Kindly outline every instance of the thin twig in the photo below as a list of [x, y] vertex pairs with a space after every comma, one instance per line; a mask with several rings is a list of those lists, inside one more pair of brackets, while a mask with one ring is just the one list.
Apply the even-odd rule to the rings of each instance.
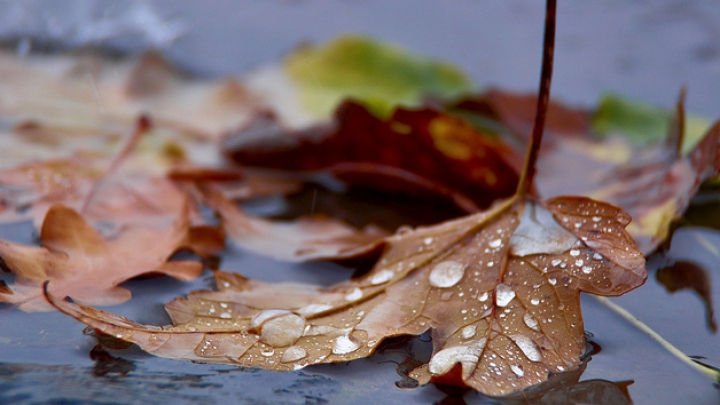
[[547, 0], [546, 5], [546, 13], [544, 31], [543, 50], [543, 54], [539, 88], [535, 120], [525, 160], [525, 166], [522, 172], [516, 193], [517, 196], [523, 197], [532, 190], [533, 179], [536, 171], [536, 164], [539, 153], [549, 101], [551, 83], [552, 77], [555, 36], [556, 14], [556, 0]]
[[689, 357], [640, 320], [627, 310], [605, 297], [597, 296], [593, 295], [594, 298], [616, 313], [621, 316], [633, 325], [648, 335], [657, 342], [664, 348], [673, 355], [691, 367], [710, 378], [716, 383], [720, 383], [720, 370], [710, 366], [701, 363]]

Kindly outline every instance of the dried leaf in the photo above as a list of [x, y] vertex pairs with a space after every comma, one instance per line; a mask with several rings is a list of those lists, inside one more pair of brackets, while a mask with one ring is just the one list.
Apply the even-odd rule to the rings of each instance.
[[[571, 109], [551, 103], [548, 113], [547, 138], [541, 149], [535, 185], [539, 194], [546, 198], [559, 195], [581, 195], [615, 204], [628, 212], [634, 220], [627, 228], [642, 251], [648, 255], [667, 237], [671, 222], [679, 218], [702, 182], [720, 174], [720, 154], [717, 149], [720, 142], [720, 120], [707, 130], [688, 155], [682, 155], [672, 142], [651, 142], [638, 146], [637, 141], [631, 142], [618, 131], [623, 128], [639, 137], [637, 126], [613, 120], [614, 135], [601, 137], [592, 131], [589, 113], [578, 109]], [[492, 91], [479, 97], [465, 100], [455, 105], [453, 109], [492, 117], [500, 121], [519, 139], [525, 139], [530, 132], [535, 108], [533, 95], [522, 95]], [[686, 119], [680, 118], [671, 127], [669, 117], [664, 113], [656, 120], [664, 120], [673, 133], [680, 133], [691, 127], [696, 133], [701, 124], [687, 125], [677, 128]], [[609, 131], [610, 123], [606, 112], [601, 112], [604, 122], [601, 126]], [[628, 113], [634, 117], [631, 121], [642, 119], [643, 114]], [[658, 136], [654, 134], [645, 135], [647, 142]], [[685, 115], [680, 102], [677, 115]]]
[[324, 217], [301, 218], [291, 222], [277, 222], [247, 215], [237, 205], [227, 198], [217, 189], [210, 186], [199, 185], [198, 188], [203, 196], [205, 204], [212, 208], [220, 216], [224, 229], [232, 241], [243, 249], [279, 260], [288, 261], [302, 261], [327, 258], [335, 260], [362, 255], [377, 249], [381, 245], [387, 233], [381, 229], [373, 226], [368, 226], [359, 231], [340, 221]]
[[284, 72], [298, 88], [298, 97], [304, 110], [321, 118], [328, 118], [341, 102], [348, 97], [360, 100], [375, 113], [385, 117], [390, 115], [396, 106], [417, 106], [428, 96], [448, 98], [469, 92], [474, 84], [459, 70], [447, 63], [417, 56], [401, 49], [366, 37], [342, 36], [323, 46], [306, 45], [296, 50], [287, 57], [284, 64]]
[[0, 104], [0, 112], [8, 121], [32, 119], [42, 124], [83, 129], [94, 136], [124, 133], [134, 125], [136, 117], [142, 113], [149, 113], [160, 132], [198, 147], [185, 149], [189, 154], [206, 153], [209, 148], [191, 140], [210, 141], [219, 137], [222, 133], [246, 122], [262, 98], [234, 79], [215, 80], [192, 78], [173, 67], [156, 53], [150, 52], [136, 58], [129, 58], [119, 61], [105, 58], [96, 53], [88, 52], [69, 55], [50, 55], [32, 54], [22, 57], [12, 50], [8, 52], [0, 52], [0, 76], [4, 78], [0, 85], [0, 93], [9, 100]]
[[340, 179], [355, 185], [371, 186], [382, 190], [421, 196], [438, 195], [450, 198], [459, 206], [469, 212], [476, 212], [479, 207], [485, 208], [495, 199], [510, 196], [515, 190], [522, 158], [500, 140], [480, 134], [466, 121], [429, 109], [411, 110], [399, 109], [387, 120], [379, 119], [355, 102], [347, 101], [338, 108], [335, 115], [335, 125], [323, 124], [300, 131], [292, 131], [279, 125], [274, 116], [259, 116], [251, 125], [223, 142], [224, 153], [235, 162], [244, 165], [296, 171], [313, 171], [326, 170]]
[[646, 276], [643, 257], [623, 228], [631, 218], [614, 206], [579, 197], [559, 197], [543, 203], [510, 199], [488, 211], [430, 227], [403, 232], [387, 238], [385, 251], [373, 269], [361, 277], [328, 287], [285, 283], [273, 285], [222, 272], [216, 274], [219, 291], [194, 292], [186, 299], [178, 299], [166, 305], [175, 325], [162, 327], [140, 325], [113, 314], [61, 300], [51, 290], [48, 299], [62, 311], [107, 334], [138, 344], [143, 349], [158, 356], [290, 371], [316, 363], [341, 362], [369, 355], [383, 339], [400, 335], [416, 335], [432, 329], [434, 353], [429, 363], [411, 373], [420, 382], [434, 381], [465, 385], [490, 395], [502, 395], [546, 380], [549, 374], [576, 369], [586, 348], [578, 292], [617, 296], [642, 284]]
[[223, 247], [222, 238], [208, 238], [199, 243], [188, 223], [187, 213], [169, 226], [158, 229], [140, 226], [128, 227], [113, 240], [106, 240], [75, 211], [60, 205], [53, 205], [48, 211], [40, 232], [42, 247], [27, 246], [0, 240], [0, 257], [9, 270], [16, 274], [15, 284], [10, 286], [10, 293], [0, 292], [0, 302], [15, 303], [25, 311], [42, 311], [52, 309], [42, 297], [42, 283], [49, 280], [52, 293], [72, 296], [80, 302], [97, 305], [117, 304], [130, 299], [130, 292], [117, 285], [140, 275], [151, 273], [163, 274], [182, 280], [194, 279], [203, 271], [203, 265], [196, 261], [167, 261], [175, 252], [184, 248], [191, 249], [202, 255], [218, 252]]
[[[0, 213], [0, 222], [15, 222], [31, 219], [39, 230], [48, 210], [54, 205], [60, 204], [79, 211], [84, 207], [88, 194], [102, 177], [105, 169], [102, 160], [86, 157], [72, 159], [46, 160], [27, 164], [0, 172], [0, 199], [2, 206]], [[128, 175], [126, 171], [103, 181], [97, 190], [90, 205], [86, 207], [85, 218], [100, 229], [105, 236], [112, 235], [125, 226], [143, 225], [166, 226], [177, 218], [187, 207], [187, 196], [171, 181], [165, 177]]]

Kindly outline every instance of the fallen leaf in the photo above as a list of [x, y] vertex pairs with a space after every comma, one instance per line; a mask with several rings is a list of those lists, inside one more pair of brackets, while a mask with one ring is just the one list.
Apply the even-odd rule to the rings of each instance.
[[[425, 228], [403, 230], [384, 239], [384, 251], [373, 268], [356, 278], [327, 287], [295, 283], [270, 284], [249, 280], [237, 274], [216, 271], [217, 291], [200, 291], [166, 305], [174, 324], [163, 327], [139, 325], [120, 316], [57, 298], [46, 282], [44, 293], [49, 302], [61, 311], [104, 333], [135, 344], [154, 355], [277, 370], [296, 370], [311, 364], [345, 361], [370, 355], [382, 340], [399, 335], [416, 335], [432, 330], [433, 354], [428, 363], [413, 370], [410, 375], [418, 381], [467, 386], [489, 395], [504, 395], [545, 381], [550, 374], [578, 369], [586, 345], [579, 299], [580, 291], [606, 295], [620, 295], [640, 285], [646, 280], [645, 259], [624, 229], [631, 217], [615, 206], [581, 197], [559, 197], [542, 202], [527, 196], [531, 191], [550, 90], [555, 28], [555, 1], [548, 1], [538, 113], [522, 178], [513, 197], [495, 204], [490, 210]], [[460, 152], [450, 137], [439, 140], [450, 153]]]
[[542, 203], [512, 198], [487, 211], [434, 226], [407, 231], [385, 238], [386, 249], [374, 268], [363, 276], [328, 287], [292, 283], [270, 284], [249, 280], [237, 274], [216, 272], [218, 291], [200, 291], [166, 305], [175, 325], [162, 327], [141, 325], [112, 314], [62, 300], [51, 290], [47, 297], [58, 309], [107, 334], [138, 344], [142, 349], [158, 356], [280, 370], [295, 370], [311, 364], [346, 361], [370, 355], [383, 339], [401, 335], [416, 335], [432, 329], [434, 353], [429, 363], [411, 372], [422, 383], [430, 381], [466, 385], [489, 395], [502, 395], [545, 381], [549, 374], [577, 369], [586, 347], [578, 292], [617, 296], [642, 284], [646, 276], [643, 257], [623, 228], [631, 218], [614, 206], [579, 197], [558, 197]]
[[[37, 229], [41, 227], [49, 209], [56, 204], [61, 204], [77, 211], [81, 211], [91, 190], [101, 179], [106, 169], [105, 161], [90, 157], [79, 157], [71, 159], [53, 159], [30, 163], [0, 172], [0, 222], [18, 222], [32, 219]], [[172, 222], [187, 208], [186, 195], [169, 178], [143, 175], [139, 176], [123, 172], [105, 180], [97, 189], [90, 204], [86, 208], [84, 215], [86, 219], [99, 228], [104, 235], [109, 236], [113, 235], [126, 226], [153, 224], [157, 226], [167, 225]]]
[[[671, 223], [680, 218], [702, 182], [720, 174], [720, 120], [708, 129], [696, 118], [693, 125], [686, 124], [682, 102], [678, 103], [675, 122], [663, 111], [651, 110], [638, 113], [630, 102], [605, 101], [605, 110], [612, 106], [613, 113], [600, 110], [594, 119], [589, 112], [579, 109], [572, 109], [551, 103], [548, 113], [547, 138], [541, 149], [535, 184], [538, 194], [545, 198], [560, 195], [581, 195], [615, 204], [628, 212], [634, 220], [627, 228], [644, 254], [650, 254], [667, 238]], [[497, 119], [524, 145], [533, 122], [535, 96], [492, 91], [478, 97], [464, 100], [452, 107], [453, 111], [464, 111], [465, 116], [472, 112]], [[685, 155], [680, 153], [677, 145], [666, 141], [668, 134], [662, 139], [653, 129], [642, 131], [636, 123], [650, 113], [654, 122], [666, 122], [661, 128], [686, 140], [683, 147], [692, 149]], [[592, 131], [593, 124], [608, 132], [602, 136]], [[632, 110], [624, 115], [616, 112], [624, 107]], [[689, 129], [693, 131], [690, 137], [679, 135]]]
[[32, 53], [21, 57], [12, 49], [0, 53], [0, 74], [4, 79], [0, 84], [0, 112], [8, 122], [31, 120], [42, 125], [56, 125], [63, 127], [80, 128], [96, 137], [106, 137], [118, 133], [126, 133], [135, 123], [136, 117], [142, 113], [150, 113], [157, 128], [171, 138], [197, 147], [185, 149], [189, 154], [206, 153], [211, 149], [193, 140], [211, 141], [218, 138], [224, 132], [244, 123], [253, 113], [258, 104], [262, 104], [262, 98], [235, 79], [213, 79], [193, 77], [173, 66], [157, 53], [149, 52], [139, 56], [120, 60], [104, 57], [98, 52], [80, 52], [69, 55]]
[[[81, 302], [97, 305], [108, 305], [122, 303], [130, 298], [130, 292], [117, 285], [140, 275], [151, 273], [162, 274], [183, 280], [195, 278], [202, 272], [203, 266], [200, 262], [187, 260], [168, 261], [174, 253], [182, 249], [190, 249], [201, 255], [216, 253], [223, 247], [224, 238], [212, 238], [207, 229], [196, 231], [189, 227], [187, 212], [170, 225], [160, 229], [144, 226], [127, 227], [115, 239], [106, 240], [75, 211], [60, 205], [53, 205], [48, 211], [40, 232], [42, 247], [28, 246], [0, 240], [0, 257], [6, 270], [15, 273], [15, 284], [8, 286], [9, 291], [0, 292], [0, 302], [14, 303], [26, 311], [45, 311], [53, 308], [43, 299], [42, 284], [50, 280], [50, 290], [57, 294], [71, 295]], [[199, 241], [197, 232], [207, 236]]]
[[215, 211], [221, 219], [223, 228], [232, 242], [245, 250], [264, 255], [279, 260], [294, 262], [318, 259], [326, 259], [341, 260], [345, 258], [354, 258], [380, 248], [387, 233], [378, 227], [368, 225], [360, 231], [340, 221], [320, 216], [299, 219], [289, 222], [272, 221], [246, 214], [232, 201], [225, 197], [218, 189], [208, 185], [198, 185], [204, 203]]
[[403, 194], [427, 196], [439, 195], [449, 198], [468, 212], [475, 212], [480, 208], [486, 208], [495, 199], [510, 196], [515, 190], [522, 158], [500, 140], [480, 134], [466, 121], [429, 109], [409, 110], [398, 108], [388, 120], [377, 118], [361, 105], [348, 100], [336, 110], [334, 125], [323, 124], [296, 132], [282, 127], [272, 115], [259, 116], [245, 129], [225, 139], [222, 145], [225, 154], [235, 162], [245, 166], [266, 167], [291, 171], [328, 171], [335, 176], [350, 183]]
[[427, 97], [451, 98], [470, 91], [474, 85], [460, 70], [447, 63], [428, 58], [423, 58], [397, 47], [365, 37], [355, 36], [341, 36], [322, 46], [305, 45], [288, 55], [284, 63], [284, 72], [298, 89], [298, 97], [304, 110], [319, 118], [328, 118], [341, 102], [348, 97], [359, 100], [372, 111], [382, 117], [388, 117], [397, 106], [418, 106]]

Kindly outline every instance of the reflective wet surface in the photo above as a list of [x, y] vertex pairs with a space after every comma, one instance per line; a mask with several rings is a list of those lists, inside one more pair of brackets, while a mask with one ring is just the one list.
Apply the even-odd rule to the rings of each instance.
[[[370, 359], [343, 364], [312, 367], [289, 374], [171, 361], [150, 356], [135, 350], [98, 350], [95, 338], [83, 334], [83, 325], [56, 313], [25, 313], [0, 305], [0, 403], [17, 404], [156, 404], [175, 403], [182, 404], [463, 403], [498, 403], [493, 399], [432, 386], [415, 388], [406, 373], [428, 357], [428, 347], [421, 340], [392, 342]], [[158, 43], [173, 60], [193, 70], [212, 75], [239, 73], [277, 61], [282, 54], [303, 41], [325, 41], [344, 31], [366, 33], [451, 62], [466, 70], [480, 85], [533, 91], [538, 77], [542, 23], [540, 2], [530, 0], [509, 2], [355, 1], [285, 1], [218, 1], [204, 8], [191, 1], [133, 3], [148, 6], [159, 18], [179, 24], [166, 27], [166, 35], [179, 34], [174, 42], [142, 32], [131, 37], [110, 35], [107, 44], [137, 50]], [[688, 111], [716, 120], [720, 112], [720, 27], [720, 6], [716, 1], [667, 0], [651, 2], [594, 0], [579, 3], [561, 2], [558, 19], [558, 43], [553, 96], [567, 102], [592, 105], [603, 92], [612, 91], [670, 107], [683, 83], [688, 86]], [[585, 326], [603, 350], [592, 357], [585, 372], [526, 400], [530, 403], [629, 403], [628, 395], [635, 404], [716, 404], [720, 399], [717, 386], [664, 351], [659, 345], [589, 296], [582, 299]], [[720, 292], [720, 232], [683, 228], [676, 233], [668, 253], [650, 258], [647, 285], [615, 300], [689, 355], [702, 357], [705, 362], [720, 367], [720, 338], [713, 330], [713, 314]], [[123, 9], [98, 0], [87, 13], [49, 1], [35, 1], [21, 7], [11, 1], [0, 4], [1, 17], [0, 35], [40, 34], [84, 42], [78, 23], [100, 12], [122, 16]], [[326, 263], [291, 265], [232, 250], [223, 256], [223, 269], [241, 269], [246, 276], [270, 281], [297, 280], [328, 284], [349, 277], [353, 270]], [[162, 325], [170, 322], [161, 305], [176, 297], [198, 288], [213, 288], [209, 273], [191, 284], [168, 279], [145, 279], [126, 283], [135, 296], [129, 303], [109, 309], [140, 322]], [[0, 237], [24, 244], [35, 240], [29, 223], [0, 227]], [[450, 263], [437, 270], [437, 285], [451, 285], [462, 269]], [[432, 218], [417, 218], [418, 211], [401, 210], [402, 222], [443, 220], [435, 208]], [[317, 195], [305, 193], [292, 208], [302, 212]], [[350, 207], [359, 200], [339, 203], [329, 196], [325, 208]], [[339, 350], [352, 350], [351, 338], [338, 342]], [[501, 301], [512, 300], [510, 290], [499, 293]], [[0, 273], [0, 279], [10, 282], [13, 276]], [[393, 213], [375, 213], [392, 219]], [[448, 208], [447, 217], [458, 215]]]

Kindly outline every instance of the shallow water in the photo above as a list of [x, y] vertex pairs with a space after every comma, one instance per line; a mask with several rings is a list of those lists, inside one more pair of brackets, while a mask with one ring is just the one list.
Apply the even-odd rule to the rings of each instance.
[[[275, 61], [301, 41], [324, 41], [344, 32], [366, 33], [451, 62], [466, 70], [481, 86], [498, 86], [506, 89], [535, 90], [539, 69], [543, 3], [533, 0], [505, 2], [373, 1], [216, 1], [210, 7], [186, 0], [171, 2], [145, 2], [159, 17], [179, 22], [182, 35], [172, 43], [156, 39], [173, 60], [196, 71], [214, 75], [240, 73]], [[450, 402], [444, 393], [432, 386], [415, 389], [396, 388], [403, 380], [395, 370], [407, 357], [407, 345], [389, 349], [382, 355], [348, 364], [320, 366], [285, 374], [179, 362], [156, 358], [134, 351], [117, 351], [110, 353], [131, 362], [124, 377], [120, 372], [98, 377], [89, 354], [95, 343], [78, 322], [58, 314], [27, 314], [0, 306], [0, 403], [25, 404], [47, 403], [54, 404], [176, 403], [181, 404], [245, 403], [250, 404], [393, 403], [397, 404]], [[597, 0], [560, 4], [553, 98], [591, 106], [603, 92], [613, 91], [666, 106], [673, 104], [681, 86], [688, 85], [688, 110], [716, 120], [720, 112], [720, 26], [720, 3], [715, 1], [665, 0], [652, 1]], [[714, 384], [665, 352], [653, 341], [590, 297], [583, 297], [584, 323], [602, 349], [590, 362], [581, 380], [600, 379], [614, 382], [635, 381], [627, 388], [635, 404], [717, 404], [720, 396]], [[646, 286], [616, 300], [688, 354], [702, 356], [707, 363], [720, 367], [720, 337], [708, 328], [703, 300], [688, 288], [671, 294], [657, 281], [655, 268], [665, 266], [666, 258], [655, 257]], [[70, 43], [82, 42], [81, 30], [69, 29], [93, 15], [50, 1], [35, 1], [26, 6], [43, 12], [0, 19], [0, 35], [32, 34], [59, 37]], [[139, 280], [128, 283], [135, 299], [112, 310], [140, 322], [159, 324], [169, 323], [161, 304], [194, 289], [212, 287], [208, 276], [191, 284], [168, 280]], [[223, 266], [244, 270], [246, 276], [270, 280], [289, 279], [328, 283], [349, 275], [351, 271], [327, 265], [287, 265], [239, 252], [229, 252]], [[720, 246], [720, 235], [717, 231], [678, 231], [668, 257], [673, 260], [691, 260], [704, 267], [716, 311], [720, 285], [718, 258], [700, 246], [698, 232], [714, 246]], [[151, 33], [112, 36], [103, 43], [135, 51], [153, 44]], [[27, 243], [34, 239], [28, 224], [0, 227], [1, 238]], [[106, 0], [91, 3], [108, 14], [122, 14], [122, 9]], [[20, 2], [2, 2], [0, 15], [6, 15]], [[469, 393], [467, 403], [489, 403]]]

